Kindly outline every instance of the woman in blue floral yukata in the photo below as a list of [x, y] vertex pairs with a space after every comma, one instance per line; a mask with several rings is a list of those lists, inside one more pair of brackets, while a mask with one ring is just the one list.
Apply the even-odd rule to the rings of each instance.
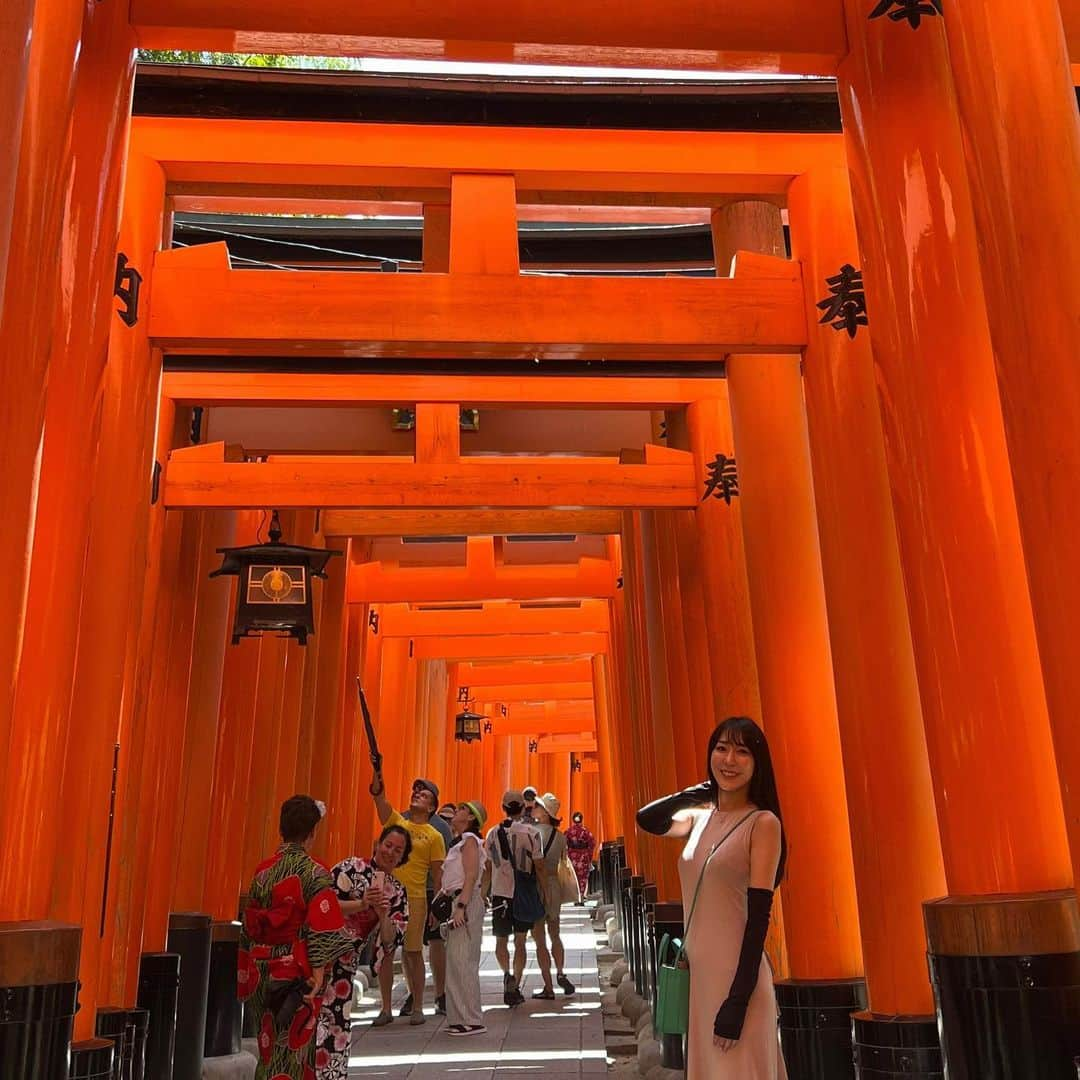
[[353, 949], [330, 871], [310, 856], [309, 849], [325, 810], [308, 795], [296, 795], [281, 806], [280, 831], [283, 843], [276, 853], [258, 867], [248, 891], [249, 901], [243, 915], [238, 974], [238, 994], [258, 1016], [259, 1058], [255, 1080], [315, 1080], [315, 1030], [327, 972], [337, 957]]
[[318, 1023], [315, 1063], [317, 1080], [347, 1080], [351, 1030], [349, 1011], [353, 990], [353, 981], [365, 944], [374, 936], [373, 971], [377, 973], [382, 964], [392, 962], [395, 949], [402, 945], [409, 915], [406, 888], [391, 874], [407, 862], [412, 846], [411, 838], [404, 826], [390, 825], [383, 829], [370, 860], [353, 855], [333, 867], [332, 875], [353, 948], [336, 958], [326, 988]]

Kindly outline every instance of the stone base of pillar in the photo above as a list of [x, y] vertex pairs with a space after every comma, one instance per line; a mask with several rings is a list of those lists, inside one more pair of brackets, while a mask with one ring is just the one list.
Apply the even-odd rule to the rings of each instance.
[[180, 972], [180, 956], [174, 953], [144, 953], [141, 958], [139, 974], [138, 1005], [149, 1013], [145, 1074], [148, 1080], [173, 1080], [173, 1072]]
[[854, 1048], [855, 1076], [862, 1080], [945, 1080], [936, 1016], [886, 1015], [860, 1011], [852, 1016], [852, 1040]]
[[924, 904], [931, 976], [942, 1037], [942, 1048], [950, 1080], [1072, 1080], [1075, 1073], [1074, 1059], [1080, 1052], [1080, 910], [1074, 890], [1038, 894], [950, 897]]
[[70, 1071], [70, 1080], [113, 1080], [114, 1068], [115, 1043], [108, 1039], [95, 1038], [71, 1044]]
[[780, 1015], [780, 1038], [789, 1080], [854, 1080], [851, 1026], [851, 1015], [866, 1008], [866, 983], [862, 978], [834, 980], [781, 980], [775, 985]]
[[68, 1080], [68, 1053], [76, 1008], [81, 940], [81, 930], [78, 926], [49, 922], [0, 922], [0, 1077], [32, 1076], [37, 1080]]
[[176, 1042], [173, 1073], [174, 1080], [201, 1080], [207, 1017], [208, 984], [212, 941], [211, 916], [200, 913], [171, 913], [166, 948], [180, 956], [180, 976], [176, 1028]]
[[213, 924], [206, 1016], [204, 1053], [206, 1057], [227, 1057], [239, 1053], [241, 1048], [243, 1009], [237, 995], [236, 974], [240, 932], [240, 924], [236, 922], [218, 922]]
[[258, 1063], [256, 1057], [245, 1051], [229, 1055], [204, 1058], [202, 1070], [202, 1080], [253, 1080]]

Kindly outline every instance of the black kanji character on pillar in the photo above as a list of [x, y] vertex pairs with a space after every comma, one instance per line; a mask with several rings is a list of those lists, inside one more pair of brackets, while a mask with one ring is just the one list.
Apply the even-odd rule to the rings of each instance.
[[735, 458], [730, 458], [722, 454], [717, 454], [714, 460], [708, 464], [705, 493], [702, 498], [702, 503], [711, 497], [724, 500], [729, 506], [732, 498], [739, 495], [738, 479]]
[[830, 295], [817, 304], [818, 309], [824, 312], [819, 324], [830, 323], [833, 329], [838, 331], [845, 330], [851, 339], [855, 337], [859, 326], [868, 326], [868, 321], [862, 273], [849, 264], [845, 264], [838, 275], [826, 279]]
[[918, 28], [923, 17], [943, 16], [943, 0], [880, 0], [868, 18], [873, 19], [887, 17], [896, 22], [906, 19], [912, 28]]

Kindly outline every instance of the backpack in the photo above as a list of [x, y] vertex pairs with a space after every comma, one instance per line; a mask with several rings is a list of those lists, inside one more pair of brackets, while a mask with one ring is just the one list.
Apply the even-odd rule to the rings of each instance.
[[497, 834], [500, 850], [504, 858], [509, 859], [514, 871], [515, 884], [511, 907], [512, 918], [518, 923], [532, 925], [546, 917], [546, 910], [540, 894], [535, 872], [535, 866], [529, 871], [520, 870], [513, 858], [513, 851], [504, 825], [499, 825]]

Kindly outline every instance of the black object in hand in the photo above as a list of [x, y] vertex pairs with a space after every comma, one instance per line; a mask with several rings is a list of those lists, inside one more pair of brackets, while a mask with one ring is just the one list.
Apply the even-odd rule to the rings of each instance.
[[305, 979], [298, 978], [288, 982], [272, 983], [266, 998], [267, 1009], [274, 1015], [275, 1024], [279, 1029], [286, 1028], [290, 1025], [301, 1006], [305, 1005], [305, 998], [311, 991], [311, 984]]
[[358, 694], [365, 731], [369, 747], [369, 755], [374, 772], [378, 776], [381, 772], [383, 757], [378, 747], [377, 740], [365, 695], [358, 675], [357, 682]]

